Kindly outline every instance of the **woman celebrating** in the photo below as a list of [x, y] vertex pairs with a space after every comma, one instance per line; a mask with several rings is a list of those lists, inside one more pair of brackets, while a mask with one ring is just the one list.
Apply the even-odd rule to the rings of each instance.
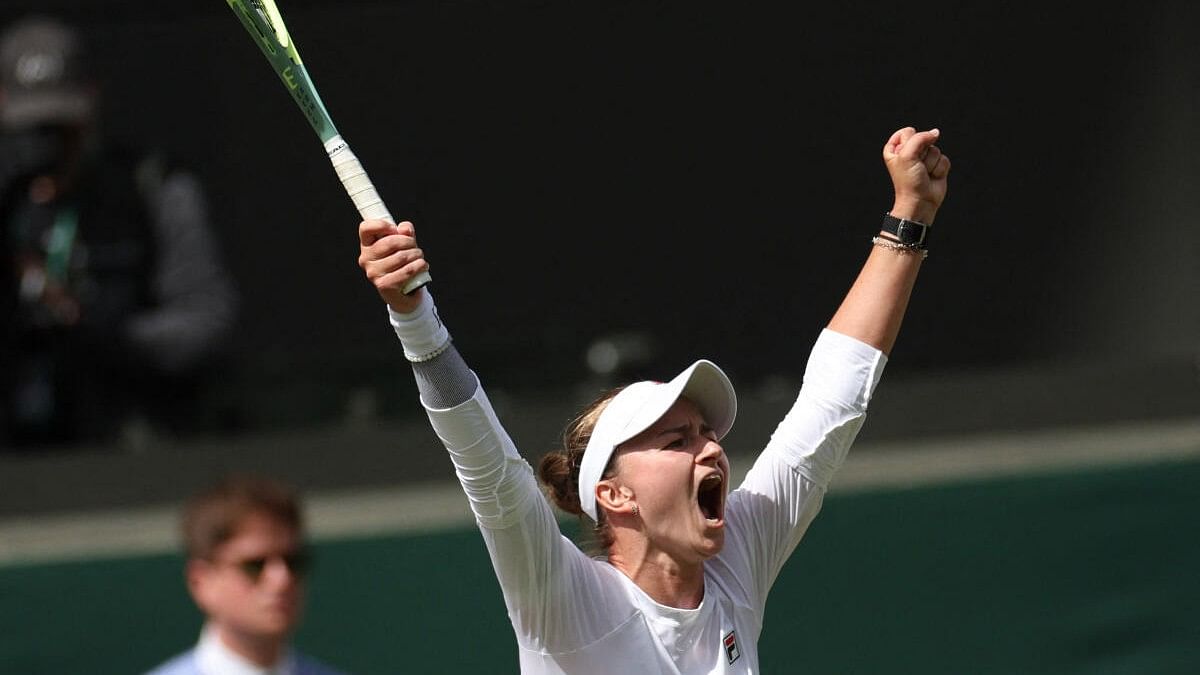
[[945, 196], [950, 163], [936, 145], [939, 131], [897, 130], [884, 145], [883, 156], [896, 197], [857, 280], [812, 349], [799, 396], [738, 488], [729, 492], [730, 467], [720, 442], [735, 420], [736, 400], [732, 384], [714, 363], [700, 359], [668, 382], [641, 381], [600, 396], [567, 427], [561, 449], [544, 457], [538, 471], [547, 492], [560, 508], [594, 521], [602, 552], [592, 558], [564, 536], [530, 469], [504, 431], [478, 381], [452, 343], [427, 287], [405, 296], [404, 283], [428, 267], [411, 223], [362, 222], [359, 264], [389, 307], [390, 321], [414, 370], [423, 406], [453, 462], [488, 548], [516, 635], [522, 673], [761, 673], [757, 645], [769, 589], [820, 507], [828, 484], [862, 425], [868, 403], [895, 340], [925, 251], [928, 231]]

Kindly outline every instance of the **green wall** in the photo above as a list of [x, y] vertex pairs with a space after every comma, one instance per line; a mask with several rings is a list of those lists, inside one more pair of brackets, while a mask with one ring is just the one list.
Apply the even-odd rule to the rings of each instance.
[[[1190, 461], [992, 480], [915, 489], [833, 495], [775, 585], [760, 648], [765, 673], [1020, 673], [1025, 674], [1200, 673], [1200, 462]], [[318, 542], [307, 619], [296, 640], [302, 648], [353, 673], [516, 673], [515, 646], [482, 541], [472, 529], [425, 535]], [[184, 591], [179, 557], [159, 556], [0, 568], [0, 671], [6, 674], [137, 674], [194, 641], [201, 620]]]

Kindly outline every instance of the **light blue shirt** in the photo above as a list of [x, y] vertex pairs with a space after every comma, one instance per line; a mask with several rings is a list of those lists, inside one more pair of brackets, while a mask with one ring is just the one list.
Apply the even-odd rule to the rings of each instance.
[[174, 657], [149, 671], [144, 675], [345, 675], [320, 662], [305, 656], [289, 648], [277, 664], [267, 667], [259, 666], [250, 662], [224, 645], [214, 629], [206, 625], [196, 646]]

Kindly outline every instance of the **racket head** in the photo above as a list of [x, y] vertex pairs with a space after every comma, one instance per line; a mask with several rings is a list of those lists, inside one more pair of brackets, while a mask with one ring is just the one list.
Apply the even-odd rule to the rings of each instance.
[[274, 0], [226, 0], [229, 5], [281, 80], [322, 142], [327, 141], [337, 135], [337, 130], [303, 63]]

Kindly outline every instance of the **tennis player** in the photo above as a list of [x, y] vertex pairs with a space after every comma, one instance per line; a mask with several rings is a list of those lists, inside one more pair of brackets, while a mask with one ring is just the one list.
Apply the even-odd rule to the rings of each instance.
[[[940, 131], [905, 127], [890, 135], [882, 154], [896, 198], [858, 277], [812, 349], [800, 394], [739, 487], [729, 492], [730, 465], [720, 442], [735, 420], [737, 403], [731, 382], [714, 363], [700, 359], [666, 382], [642, 381], [602, 395], [567, 427], [562, 448], [543, 457], [538, 470], [547, 494], [565, 511], [582, 515], [595, 526], [600, 553], [591, 556], [560, 533], [553, 509], [541, 493], [532, 471], [502, 427], [479, 382], [452, 343], [427, 287], [409, 296], [400, 291], [406, 281], [428, 267], [411, 223], [361, 222], [359, 264], [387, 304], [392, 325], [413, 368], [420, 397], [435, 430], [448, 451], [489, 550], [517, 640], [522, 673], [762, 673], [757, 647], [767, 598], [773, 582], [821, 506], [826, 489], [862, 425], [867, 407], [895, 340], [926, 249], [929, 229], [945, 196], [950, 162], [936, 146]], [[697, 276], [714, 272], [704, 265], [694, 266]]]

